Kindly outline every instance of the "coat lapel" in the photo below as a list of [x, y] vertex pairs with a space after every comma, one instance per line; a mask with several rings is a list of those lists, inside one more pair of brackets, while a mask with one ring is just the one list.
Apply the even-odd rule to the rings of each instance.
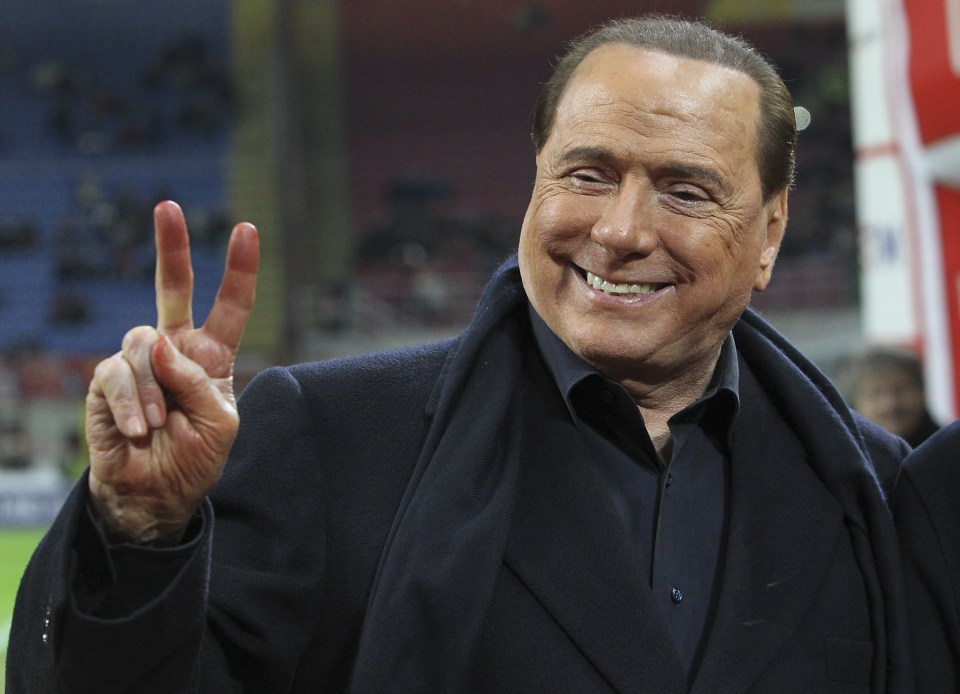
[[741, 407], [733, 437], [728, 534], [722, 583], [714, 618], [692, 692], [747, 691], [795, 629], [827, 576], [843, 526], [841, 509], [810, 468], [805, 449], [786, 423], [781, 419], [748, 368], [741, 363]]
[[533, 388], [525, 400], [518, 505], [504, 560], [614, 689], [621, 691], [685, 692], [685, 678], [669, 634], [656, 608], [632, 546], [607, 494], [558, 398], [541, 395], [554, 389]]

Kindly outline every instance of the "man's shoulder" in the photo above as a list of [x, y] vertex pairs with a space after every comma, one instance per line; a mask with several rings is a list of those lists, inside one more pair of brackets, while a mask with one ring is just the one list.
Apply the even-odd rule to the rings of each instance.
[[854, 410], [851, 410], [851, 414], [864, 443], [869, 460], [883, 489], [888, 493], [892, 490], [900, 470], [901, 464], [910, 451], [909, 445], [901, 438], [892, 434]]
[[440, 371], [457, 339], [452, 338], [443, 340], [380, 351], [347, 355], [335, 358], [301, 363], [288, 367], [290, 375], [303, 384], [318, 380], [326, 382], [342, 380], [350, 382], [367, 379], [385, 379], [400, 378], [406, 380], [419, 377], [435, 377]]
[[[241, 427], [233, 453], [235, 459], [263, 456], [263, 441], [275, 449], [296, 442], [297, 450], [356, 451], [376, 441], [416, 440], [429, 422], [429, 406], [438, 387], [443, 381], [443, 366], [454, 342], [445, 341], [378, 352], [269, 368], [259, 373], [244, 389], [239, 400]], [[327, 456], [328, 464], [335, 462], [338, 456]]]
[[879, 425], [873, 422], [855, 410], [850, 411], [857, 428], [870, 451], [878, 450], [886, 452], [902, 459], [911, 451], [910, 447], [904, 439], [891, 433]]
[[415, 386], [435, 382], [458, 339], [452, 338], [443, 340], [380, 351], [345, 355], [321, 360], [302, 362], [286, 366], [273, 366], [265, 369], [257, 374], [243, 392], [245, 398], [289, 390], [301, 396], [308, 395], [319, 389], [327, 390], [348, 389], [359, 391], [367, 387], [381, 389], [395, 385]]

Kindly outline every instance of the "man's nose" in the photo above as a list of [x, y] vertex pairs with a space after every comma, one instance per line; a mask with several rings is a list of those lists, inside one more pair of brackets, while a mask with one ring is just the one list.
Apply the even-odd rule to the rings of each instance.
[[622, 188], [608, 198], [601, 215], [591, 230], [591, 238], [606, 250], [613, 258], [622, 259], [631, 255], [647, 256], [654, 250], [658, 242], [654, 224], [654, 207], [648, 193], [641, 187], [635, 188]]

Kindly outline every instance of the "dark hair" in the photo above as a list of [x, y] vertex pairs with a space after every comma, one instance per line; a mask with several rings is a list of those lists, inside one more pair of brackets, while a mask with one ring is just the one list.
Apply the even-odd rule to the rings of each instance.
[[608, 44], [620, 44], [663, 52], [676, 56], [709, 62], [742, 72], [754, 80], [759, 88], [758, 163], [763, 199], [792, 185], [795, 161], [796, 127], [792, 98], [776, 69], [743, 39], [725, 34], [702, 23], [668, 16], [653, 15], [636, 18], [612, 20], [594, 29], [571, 43], [539, 95], [534, 117], [532, 137], [537, 153], [542, 149], [553, 127], [558, 104], [574, 71], [592, 50]]

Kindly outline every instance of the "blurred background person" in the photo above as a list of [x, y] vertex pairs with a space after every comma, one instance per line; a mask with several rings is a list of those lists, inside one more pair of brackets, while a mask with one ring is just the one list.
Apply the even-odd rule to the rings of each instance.
[[916, 447], [940, 428], [940, 424], [933, 418], [928, 407], [922, 364], [916, 354], [907, 349], [888, 345], [880, 345], [867, 348], [849, 358], [839, 371], [838, 384], [846, 400], [851, 407], [892, 433], [906, 440], [912, 447]]

